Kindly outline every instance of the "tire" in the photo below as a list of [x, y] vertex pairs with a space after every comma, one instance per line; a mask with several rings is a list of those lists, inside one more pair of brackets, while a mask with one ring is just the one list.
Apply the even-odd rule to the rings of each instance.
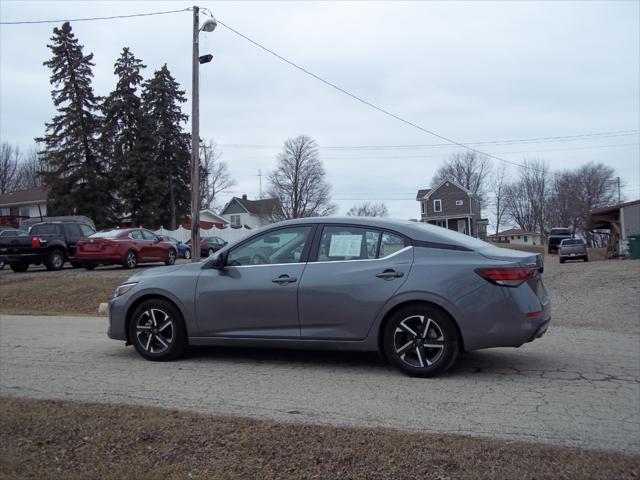
[[583, 259], [585, 263], [589, 261], [588, 257], [584, 257]]
[[123, 262], [123, 268], [126, 269], [132, 269], [136, 267], [137, 265], [137, 256], [135, 252], [131, 250], [129, 251], [128, 251]]
[[85, 264], [84, 267], [86, 270], [94, 270], [96, 267], [96, 265], [92, 264]]
[[191, 259], [191, 251], [192, 250], [188, 249], [186, 250], [185, 251], [184, 258], [187, 259]]
[[[425, 304], [414, 304], [401, 308], [393, 314], [385, 326], [383, 334], [383, 343], [386, 356], [393, 365], [404, 373], [410, 376], [427, 378], [435, 376], [445, 371], [456, 361], [460, 348], [460, 342], [454, 322], [448, 315], [436, 307]], [[431, 349], [425, 345], [432, 345]]]
[[65, 261], [65, 256], [63, 251], [56, 249], [50, 252], [48, 257], [44, 263], [47, 270], [53, 271], [62, 269], [64, 265]]
[[170, 266], [175, 264], [177, 256], [177, 254], [176, 250], [172, 249], [170, 249], [165, 260], [165, 265]]
[[24, 272], [28, 269], [29, 265], [27, 264], [10, 264], [10, 267], [12, 271], [17, 273], [20, 272]]
[[215, 252], [215, 250], [211, 248], [209, 248], [208, 251], [208, 256], [210, 256], [214, 254]]
[[83, 264], [78, 262], [71, 262], [72, 267], [75, 268], [82, 268], [83, 266]]
[[559, 263], [563, 264], [564, 262], [565, 264], [565, 259], [561, 258], [559, 258]]
[[166, 361], [175, 359], [183, 355], [187, 345], [187, 337], [182, 316], [175, 306], [169, 302], [161, 299], [151, 299], [140, 304], [133, 313], [129, 326], [129, 339], [139, 354], [147, 360], [158, 361]]

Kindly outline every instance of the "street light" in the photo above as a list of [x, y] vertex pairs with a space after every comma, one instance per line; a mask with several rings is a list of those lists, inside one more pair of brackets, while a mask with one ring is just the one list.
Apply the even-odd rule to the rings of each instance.
[[193, 6], [193, 48], [192, 71], [192, 135], [191, 168], [191, 256], [193, 262], [200, 261], [200, 255], [199, 215], [200, 207], [200, 173], [199, 150], [199, 67], [200, 63], [207, 63], [211, 61], [212, 55], [199, 56], [199, 35], [200, 31], [209, 32], [213, 32], [217, 26], [217, 22], [213, 19], [207, 19], [200, 29], [199, 22], [199, 7]]

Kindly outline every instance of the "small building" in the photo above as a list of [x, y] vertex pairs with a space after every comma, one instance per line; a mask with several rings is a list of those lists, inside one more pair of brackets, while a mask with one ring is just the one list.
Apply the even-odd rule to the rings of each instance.
[[38, 189], [24, 190], [6, 193], [0, 195], [0, 225], [13, 225], [17, 226], [22, 220], [27, 220], [31, 218], [41, 218], [46, 216], [47, 212], [47, 203], [48, 195], [46, 190]]
[[539, 233], [535, 232], [530, 232], [515, 228], [512, 228], [491, 236], [491, 241], [499, 243], [506, 243], [522, 245], [541, 245], [541, 237]]
[[279, 207], [279, 202], [275, 198], [255, 200], [248, 200], [247, 195], [242, 195], [242, 198], [234, 197], [225, 205], [220, 214], [222, 218], [228, 221], [230, 226], [237, 228], [242, 226], [246, 226], [250, 228], [258, 228], [270, 223], [273, 215]]
[[640, 200], [636, 200], [607, 207], [590, 210], [587, 225], [590, 230], [608, 230], [610, 234], [608, 245], [608, 254], [625, 255], [629, 252], [629, 237], [640, 235]]
[[[226, 219], [209, 209], [204, 209], [199, 212], [200, 221], [201, 223], [205, 222], [214, 226], [217, 228], [224, 228], [229, 225], [230, 222]], [[210, 226], [206, 228], [211, 228]]]
[[432, 189], [423, 189], [418, 191], [416, 199], [420, 204], [421, 214], [421, 221], [479, 238], [485, 239], [488, 220], [481, 218], [481, 201], [480, 197], [451, 179], [445, 179]]

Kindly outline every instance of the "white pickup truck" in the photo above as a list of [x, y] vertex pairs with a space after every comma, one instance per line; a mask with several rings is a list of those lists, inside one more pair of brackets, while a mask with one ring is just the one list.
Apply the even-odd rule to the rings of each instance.
[[581, 259], [588, 263], [588, 253], [586, 244], [584, 240], [576, 238], [562, 239], [559, 248], [559, 262], [563, 263], [567, 260], [576, 260]]

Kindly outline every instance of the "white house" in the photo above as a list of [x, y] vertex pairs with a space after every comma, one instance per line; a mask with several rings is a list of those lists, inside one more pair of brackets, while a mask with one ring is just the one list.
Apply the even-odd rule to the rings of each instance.
[[234, 197], [225, 205], [220, 214], [222, 218], [228, 221], [231, 227], [247, 226], [251, 228], [258, 228], [271, 223], [272, 214], [279, 208], [277, 199], [248, 200], [246, 194], [240, 198]]
[[48, 196], [46, 190], [35, 189], [31, 190], [25, 190], [7, 193], [0, 195], [0, 217], [8, 219], [19, 217], [20, 219], [37, 218], [46, 216], [47, 210], [47, 200]]
[[500, 243], [506, 243], [522, 245], [541, 245], [541, 238], [539, 233], [533, 232], [528, 232], [520, 229], [512, 228], [492, 236], [492, 241]]
[[206, 222], [211, 223], [219, 226], [219, 228], [229, 225], [230, 222], [226, 219], [209, 209], [204, 209], [199, 212], [200, 222]]

